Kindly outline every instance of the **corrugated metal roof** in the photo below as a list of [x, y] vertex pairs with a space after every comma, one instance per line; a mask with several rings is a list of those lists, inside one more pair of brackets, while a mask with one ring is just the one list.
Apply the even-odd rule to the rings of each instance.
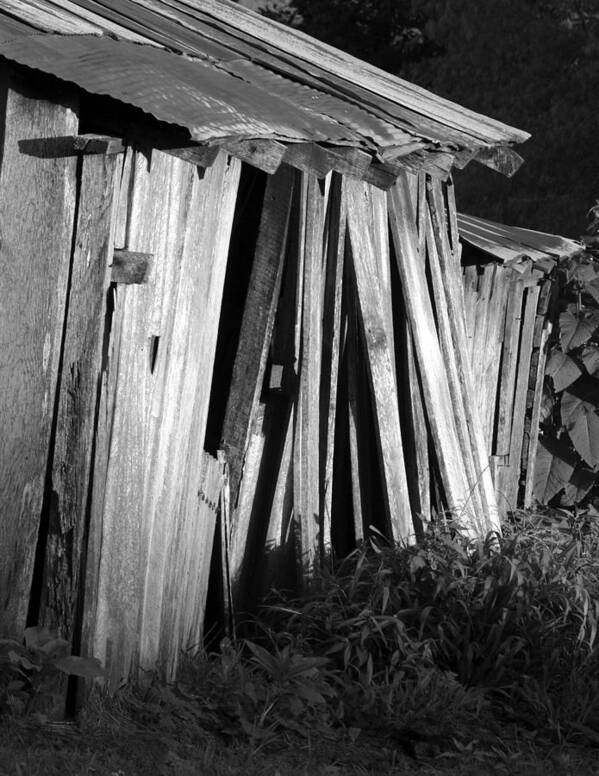
[[525, 140], [529, 135], [449, 102], [292, 29], [224, 0], [0, 0], [0, 56], [74, 83], [92, 94], [105, 94], [135, 106], [165, 121], [188, 128], [193, 138], [202, 142], [227, 138], [273, 138], [290, 141], [311, 141], [345, 145], [358, 145], [391, 159], [426, 148], [456, 151], [496, 148]]
[[582, 244], [569, 238], [524, 228], [508, 226], [465, 214], [459, 213], [457, 217], [460, 236], [463, 241], [506, 263], [511, 263], [529, 259], [542, 265], [548, 257], [557, 259], [573, 255], [584, 249]]

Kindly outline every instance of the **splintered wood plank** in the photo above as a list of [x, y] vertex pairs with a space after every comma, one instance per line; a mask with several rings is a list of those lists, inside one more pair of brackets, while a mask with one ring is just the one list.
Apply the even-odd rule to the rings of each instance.
[[445, 495], [450, 510], [457, 515], [463, 514], [469, 502], [469, 490], [454, 420], [445, 364], [442, 355], [426, 278], [424, 258], [419, 254], [415, 211], [411, 200], [408, 173], [403, 173], [388, 194], [389, 215], [407, 316], [411, 327], [422, 384], [426, 413], [436, 452]]
[[180, 515], [171, 541], [170, 554], [171, 571], [165, 592], [165, 599], [170, 602], [163, 612], [161, 626], [173, 646], [163, 651], [166, 676], [175, 677], [182, 653], [196, 654], [203, 649], [203, 627], [211, 559], [217, 516], [223, 509], [224, 465], [203, 450], [199, 457], [199, 470], [196, 482], [198, 489], [194, 499]]
[[435, 234], [430, 214], [427, 213], [426, 224], [428, 265], [432, 282], [433, 295], [440, 345], [447, 372], [447, 377], [462, 459], [468, 482], [471, 506], [475, 513], [483, 514], [483, 505], [478, 488], [478, 475], [473, 455], [469, 423], [466, 414], [465, 400], [472, 400], [473, 397], [464, 397], [464, 375], [460, 374], [456, 356], [455, 327], [452, 331], [449, 308], [446, 292], [447, 276], [442, 267], [435, 240], [435, 235], [442, 226], [435, 224]]
[[325, 236], [327, 243], [325, 248], [326, 262], [323, 313], [321, 399], [323, 410], [321, 421], [321, 502], [320, 511], [323, 523], [323, 545], [326, 550], [330, 549], [335, 428], [337, 403], [337, 387], [340, 363], [341, 312], [343, 284], [346, 224], [345, 205], [342, 192], [343, 178], [335, 173], [332, 178], [328, 202], [327, 218]]
[[500, 524], [489, 460], [482, 424], [475, 398], [474, 385], [470, 360], [467, 353], [467, 345], [464, 315], [464, 297], [460, 265], [459, 251], [453, 252], [449, 240], [450, 227], [448, 223], [456, 215], [447, 212], [445, 201], [445, 184], [437, 180], [431, 180], [428, 197], [435, 233], [449, 315], [451, 335], [453, 342], [453, 357], [455, 361], [469, 439], [469, 446], [474, 468], [474, 482], [471, 492], [474, 499], [473, 505], [476, 510], [476, 500], [480, 498], [482, 505], [482, 513], [474, 516], [473, 528], [480, 534], [490, 530], [498, 530]]
[[[117, 236], [127, 250], [152, 253], [156, 258], [146, 286], [116, 286], [111, 340], [98, 431], [98, 471], [103, 472], [103, 482], [94, 480], [93, 522], [95, 582], [89, 585], [96, 598], [86, 631], [88, 648], [107, 663], [111, 687], [141, 668], [153, 668], [157, 662], [172, 666], [181, 633], [172, 625], [173, 617], [185, 618], [204, 594], [202, 574], [195, 575], [195, 588], [186, 594], [175, 590], [177, 538], [190, 516], [197, 513], [202, 474], [202, 452], [228, 247], [241, 164], [222, 153], [201, 180], [193, 166], [166, 154], [153, 152], [151, 160], [135, 153], [130, 174], [125, 164], [121, 206], [127, 212], [118, 219]], [[213, 528], [208, 520], [199, 545], [189, 550], [200, 556]]]
[[75, 209], [76, 185], [76, 159], [39, 159], [21, 154], [17, 145], [20, 139], [76, 134], [78, 126], [76, 101], [67, 93], [54, 103], [47, 91], [38, 93], [21, 83], [3, 67], [0, 82], [0, 101], [4, 129], [1, 142], [0, 193], [0, 219], [2, 234], [0, 250], [0, 415], [3, 424], [0, 439], [0, 589], [3, 593], [0, 608], [0, 632], [6, 637], [21, 638], [26, 622], [50, 444], [63, 327]]
[[107, 294], [110, 282], [109, 262], [112, 255], [114, 220], [118, 178], [116, 174], [120, 160], [114, 156], [92, 156], [82, 160], [80, 191], [63, 352], [62, 378], [60, 384], [52, 474], [52, 485], [55, 496], [55, 512], [47, 540], [44, 576], [45, 586], [42, 596], [40, 620], [46, 627], [56, 628], [61, 636], [69, 640], [73, 637], [75, 610], [79, 594], [79, 575], [92, 468], [91, 463], [105, 326]]
[[296, 174], [288, 165], [281, 165], [275, 174], [268, 179], [265, 195], [258, 238], [240, 332], [240, 336], [222, 432], [222, 445], [229, 463], [231, 496], [234, 507], [236, 499], [250, 431], [260, 395], [282, 278], [289, 221]]
[[[352, 265], [354, 269], [361, 322], [368, 358], [369, 374], [376, 412], [375, 428], [382, 459], [387, 516], [395, 541], [414, 542], [414, 534], [405, 465], [399, 413], [399, 401], [395, 371], [392, 322], [390, 315], [390, 293], [389, 270], [383, 270], [382, 265], [390, 263], [389, 252], [381, 254], [385, 247], [380, 235], [386, 227], [388, 216], [374, 204], [377, 195], [365, 182], [347, 181], [347, 214], [351, 248]], [[384, 220], [384, 225], [374, 221], [377, 217]]]
[[521, 458], [523, 443], [526, 408], [535, 319], [540, 289], [538, 285], [527, 288], [524, 303], [524, 317], [518, 359], [517, 375], [515, 387], [512, 414], [513, 419], [512, 425], [508, 465], [500, 468], [499, 473], [499, 491], [503, 497], [505, 508], [509, 510], [514, 509], [518, 506], [518, 499], [521, 469]]
[[296, 418], [294, 460], [294, 515], [300, 547], [298, 562], [302, 575], [309, 576], [319, 561], [322, 548], [320, 461], [320, 392], [322, 349], [322, 332], [324, 225], [326, 201], [318, 180], [313, 174], [303, 173], [301, 187], [301, 213], [299, 227], [299, 252], [304, 258], [297, 263], [303, 267], [301, 330], [301, 358]]

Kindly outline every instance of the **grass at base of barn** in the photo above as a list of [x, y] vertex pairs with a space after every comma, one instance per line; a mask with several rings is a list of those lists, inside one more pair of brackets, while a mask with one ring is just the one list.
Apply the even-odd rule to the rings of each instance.
[[177, 684], [168, 686], [149, 676], [144, 687], [126, 687], [111, 697], [97, 689], [75, 722], [53, 722], [39, 714], [40, 698], [17, 714], [7, 684], [0, 693], [3, 714], [0, 729], [0, 776], [96, 774], [100, 776], [176, 775], [323, 776], [398, 774], [432, 776], [488, 774], [556, 776], [599, 774], [599, 649], [596, 638], [599, 619], [599, 526], [597, 516], [589, 512], [521, 515], [505, 528], [503, 538], [491, 537], [485, 542], [465, 542], [448, 530], [430, 531], [418, 547], [365, 546], [325, 571], [300, 599], [277, 593], [235, 639], [223, 639], [217, 653], [186, 658]]

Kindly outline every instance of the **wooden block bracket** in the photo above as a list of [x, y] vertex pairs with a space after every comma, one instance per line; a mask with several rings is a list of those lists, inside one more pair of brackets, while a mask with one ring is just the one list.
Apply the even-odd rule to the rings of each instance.
[[126, 149], [121, 138], [111, 136], [91, 134], [82, 134], [41, 138], [23, 139], [18, 141], [19, 150], [24, 154], [41, 158], [61, 158], [79, 155], [107, 155], [121, 153]]
[[143, 253], [120, 249], [115, 249], [113, 255], [111, 274], [111, 282], [122, 284], [142, 284], [146, 282], [150, 272], [153, 255], [148, 253]]

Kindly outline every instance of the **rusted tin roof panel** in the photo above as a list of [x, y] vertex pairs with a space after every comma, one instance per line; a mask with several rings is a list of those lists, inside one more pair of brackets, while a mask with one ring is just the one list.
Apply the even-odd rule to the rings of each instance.
[[[106, 94], [145, 110], [160, 119], [187, 127], [195, 139], [206, 141], [232, 136], [242, 138], [258, 137], [361, 145], [390, 159], [414, 150], [483, 151], [525, 140], [529, 135], [452, 103], [227, 0], [0, 0], [0, 55], [72, 82], [93, 93]], [[72, 38], [85, 36], [85, 54]], [[23, 35], [36, 32], [35, 41]], [[130, 44], [144, 44], [135, 51]]]
[[42, 36], [33, 36], [0, 43], [0, 55], [24, 65], [36, 68], [67, 81], [72, 81], [91, 93], [109, 95], [139, 108], [163, 121], [187, 127], [193, 138], [199, 141], [208, 141], [224, 137], [274, 137], [295, 141], [314, 140], [331, 142], [360, 141], [358, 135], [325, 116], [292, 105], [275, 94], [270, 94], [200, 61], [125, 41], [118, 41], [106, 36], [65, 36], [49, 34]]
[[583, 250], [582, 244], [574, 240], [560, 236], [532, 230], [504, 225], [460, 213], [458, 217], [458, 226], [461, 239], [477, 248], [506, 263], [518, 261], [527, 257], [535, 261], [541, 261], [547, 257], [559, 258], [573, 255]]

